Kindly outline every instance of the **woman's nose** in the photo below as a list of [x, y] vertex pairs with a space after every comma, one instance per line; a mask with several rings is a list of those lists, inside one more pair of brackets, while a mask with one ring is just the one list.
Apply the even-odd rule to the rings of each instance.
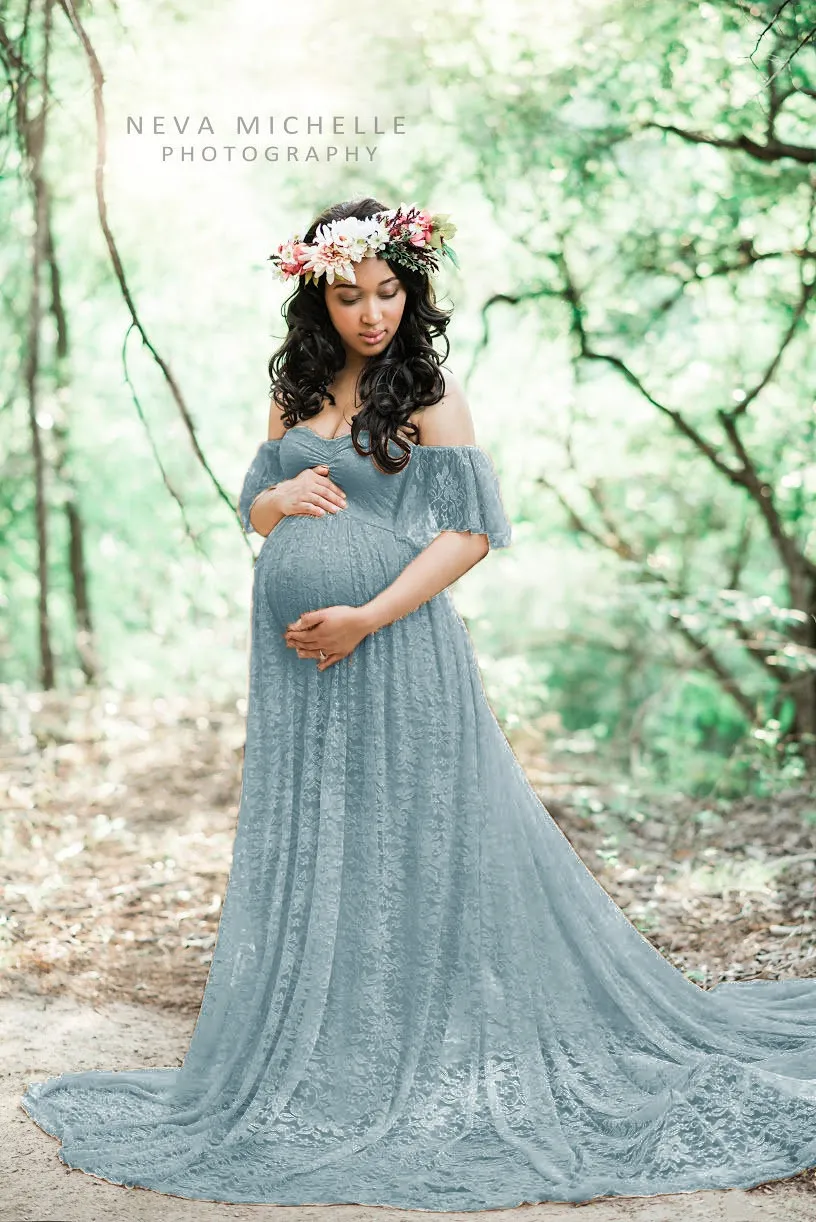
[[382, 310], [377, 306], [369, 306], [363, 313], [362, 320], [366, 325], [371, 324], [376, 324], [382, 316]]

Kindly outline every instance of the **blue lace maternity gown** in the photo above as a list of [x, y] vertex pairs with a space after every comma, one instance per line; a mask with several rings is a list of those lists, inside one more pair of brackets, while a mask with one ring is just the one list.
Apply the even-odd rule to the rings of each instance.
[[356, 452], [350, 434], [327, 440], [302, 424], [257, 450], [239, 501], [246, 530], [250, 501], [266, 486], [324, 461], [349, 500], [338, 514], [286, 516], [264, 541], [255, 565], [246, 749], [233, 861], [211, 968], [191, 1043], [182, 1067], [70, 1073], [29, 1085], [21, 1102], [33, 1121], [61, 1140], [60, 1161], [117, 1183], [197, 1199], [240, 1203], [367, 1203], [439, 1211], [755, 1185], [816, 1165], [816, 979], [723, 983], [707, 992], [685, 978], [633, 926], [583, 864], [527, 780], [487, 701], [470, 637], [448, 590], [362, 641], [350, 656], [322, 671], [285, 644], [282, 633], [300, 612], [335, 604], [359, 605], [379, 593], [440, 530], [484, 532], [494, 548], [512, 539], [491, 460], [479, 446], [413, 446], [407, 469], [389, 476]]

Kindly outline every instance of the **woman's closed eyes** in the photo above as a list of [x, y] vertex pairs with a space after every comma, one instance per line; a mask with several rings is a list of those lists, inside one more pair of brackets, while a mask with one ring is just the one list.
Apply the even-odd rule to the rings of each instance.
[[[340, 298], [341, 304], [348, 305], [353, 305], [358, 303], [359, 299], [350, 299]], [[379, 295], [384, 299], [392, 299], [397, 296], [397, 292], [391, 292], [389, 293], [384, 293]]]

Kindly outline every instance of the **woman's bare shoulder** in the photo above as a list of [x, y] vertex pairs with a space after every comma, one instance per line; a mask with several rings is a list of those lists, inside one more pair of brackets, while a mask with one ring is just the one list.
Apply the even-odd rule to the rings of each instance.
[[283, 421], [283, 412], [284, 408], [282, 403], [278, 397], [277, 390], [270, 396], [270, 404], [268, 422], [268, 440], [278, 440], [283, 436], [286, 431]]
[[442, 398], [436, 403], [421, 410], [415, 418], [420, 430], [420, 445], [471, 445], [476, 443], [473, 419], [465, 391], [460, 382], [446, 366], [440, 366], [445, 388]]

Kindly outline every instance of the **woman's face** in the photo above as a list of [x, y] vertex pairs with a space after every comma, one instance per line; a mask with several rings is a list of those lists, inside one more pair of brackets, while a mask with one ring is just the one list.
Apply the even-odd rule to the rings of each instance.
[[[335, 279], [333, 284], [325, 283], [325, 299], [328, 313], [348, 352], [365, 357], [381, 353], [394, 337], [403, 314], [407, 295], [404, 287], [387, 262], [378, 256], [368, 256], [353, 264], [357, 284], [349, 284]], [[366, 333], [376, 333], [373, 340], [366, 338]]]

